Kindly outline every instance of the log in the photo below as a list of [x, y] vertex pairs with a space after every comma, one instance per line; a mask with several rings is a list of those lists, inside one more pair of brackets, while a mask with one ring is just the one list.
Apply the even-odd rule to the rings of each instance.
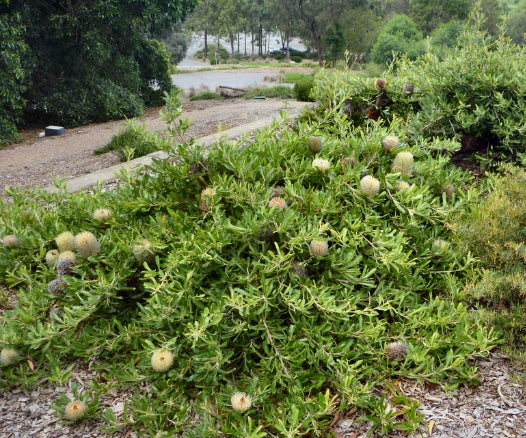
[[246, 90], [238, 89], [237, 88], [222, 86], [217, 87], [217, 92], [223, 96], [225, 97], [232, 98], [239, 97], [243, 96], [246, 92]]

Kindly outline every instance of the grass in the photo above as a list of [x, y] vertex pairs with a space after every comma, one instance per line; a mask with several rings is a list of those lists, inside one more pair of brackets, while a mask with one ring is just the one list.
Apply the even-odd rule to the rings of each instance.
[[202, 100], [207, 100], [218, 99], [220, 100], [225, 98], [219, 93], [210, 91], [204, 91], [199, 93], [198, 93], [191, 96], [190, 99], [191, 101]]
[[284, 85], [279, 85], [271, 87], [261, 87], [254, 90], [250, 91], [243, 96], [248, 99], [257, 97], [276, 98], [286, 99], [290, 99], [294, 98], [294, 92], [292, 88], [288, 86]]

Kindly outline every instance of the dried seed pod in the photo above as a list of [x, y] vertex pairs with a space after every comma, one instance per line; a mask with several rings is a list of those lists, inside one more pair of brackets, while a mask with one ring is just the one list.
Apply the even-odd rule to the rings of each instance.
[[392, 167], [392, 172], [399, 172], [403, 175], [407, 175], [411, 174], [413, 162], [413, 153], [406, 151], [402, 151], [397, 154], [393, 162]]
[[375, 121], [379, 119], [380, 115], [380, 111], [375, 107], [377, 106], [371, 105], [365, 111], [367, 118]]
[[65, 415], [68, 420], [74, 421], [82, 418], [85, 414], [87, 410], [87, 406], [83, 401], [75, 400], [66, 405], [65, 410]]
[[360, 189], [362, 193], [368, 196], [373, 197], [377, 195], [379, 191], [380, 187], [380, 181], [377, 179], [370, 175], [366, 175], [361, 179], [360, 184]]
[[97, 254], [102, 250], [96, 238], [90, 231], [85, 231], [80, 233], [75, 236], [75, 245], [77, 250], [81, 257], [86, 258]]
[[387, 82], [386, 80], [381, 78], [377, 78], [375, 81], [374, 86], [377, 91], [379, 91], [383, 89], [387, 86]]
[[323, 257], [327, 255], [328, 253], [328, 242], [324, 240], [316, 239], [311, 241], [310, 248], [311, 254], [316, 257]]
[[64, 259], [59, 259], [56, 265], [56, 270], [59, 277], [61, 277], [67, 275], [72, 275], [73, 273], [73, 268], [75, 267], [76, 263], [75, 261], [69, 258], [62, 258]]
[[151, 358], [151, 364], [153, 369], [158, 372], [165, 372], [169, 370], [173, 366], [174, 360], [174, 356], [171, 352], [167, 351], [158, 351], [153, 354]]
[[239, 412], [244, 412], [251, 408], [252, 402], [252, 400], [250, 396], [245, 393], [241, 392], [236, 392], [231, 398], [231, 404], [234, 410], [235, 410]]
[[391, 360], [402, 359], [407, 355], [408, 351], [408, 346], [405, 342], [401, 341], [397, 341], [388, 344], [385, 349], [386, 354]]
[[75, 239], [74, 235], [70, 232], [69, 231], [65, 231], [57, 236], [55, 239], [59, 252], [71, 251], [75, 250]]
[[54, 295], [62, 294], [61, 293], [68, 289], [68, 285], [65, 281], [60, 278], [56, 278], [58, 279], [52, 280], [48, 285], [48, 291]]

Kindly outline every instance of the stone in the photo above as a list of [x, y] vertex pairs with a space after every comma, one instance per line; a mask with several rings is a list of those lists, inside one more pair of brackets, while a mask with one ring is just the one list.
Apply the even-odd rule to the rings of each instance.
[[65, 134], [65, 129], [64, 127], [56, 126], [49, 126], [45, 128], [45, 136], [54, 136], [61, 135]]

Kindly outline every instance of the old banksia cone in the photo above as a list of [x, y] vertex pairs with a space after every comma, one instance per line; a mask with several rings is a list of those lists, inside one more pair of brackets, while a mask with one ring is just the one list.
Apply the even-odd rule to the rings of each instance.
[[3, 365], [7, 366], [16, 364], [19, 361], [20, 357], [18, 353], [13, 348], [7, 347], [2, 349], [0, 353], [0, 364]]
[[324, 240], [316, 239], [311, 241], [310, 248], [311, 254], [316, 257], [323, 257], [327, 255], [328, 253], [328, 242]]
[[66, 405], [65, 410], [65, 415], [68, 420], [74, 421], [79, 419], [83, 417], [87, 410], [87, 406], [83, 401], [75, 400]]
[[403, 175], [408, 175], [412, 172], [413, 158], [413, 154], [407, 151], [403, 151], [398, 153], [395, 158], [393, 162], [392, 167], [393, 172], [399, 172]]
[[375, 82], [374, 86], [377, 91], [379, 91], [383, 89], [387, 86], [387, 82], [386, 80], [381, 78], [377, 78], [375, 81]]
[[317, 136], [311, 136], [309, 140], [309, 142], [310, 148], [312, 153], [315, 154], [321, 151], [323, 145], [323, 141], [321, 137]]
[[14, 235], [6, 235], [3, 239], [2, 244], [3, 242], [3, 247], [7, 249], [8, 248], [16, 247], [20, 245], [19, 239]]
[[63, 292], [68, 288], [68, 284], [63, 280], [61, 278], [57, 278], [57, 279], [51, 281], [48, 285], [48, 289], [51, 294], [56, 295], [57, 295]]
[[211, 188], [204, 188], [201, 193], [201, 197], [200, 210], [204, 213], [208, 211], [213, 198], [215, 194], [215, 189]]
[[236, 392], [231, 398], [231, 404], [234, 410], [235, 410], [239, 412], [244, 412], [251, 408], [252, 402], [252, 400], [250, 396], [245, 393], [241, 392]]
[[397, 191], [401, 191], [409, 188], [411, 186], [405, 181], [401, 181], [401, 182], [397, 184], [396, 189]]
[[269, 202], [269, 207], [274, 207], [278, 209], [283, 209], [287, 208], [287, 203], [284, 198], [278, 197], [273, 197]]
[[443, 192], [445, 193], [446, 199], [447, 200], [451, 200], [453, 196], [454, 192], [454, 185], [452, 184], [448, 184], [443, 187]]
[[58, 257], [58, 261], [65, 260], [63, 259], [68, 259], [74, 262], [76, 262], [76, 254], [72, 251], [63, 251], [65, 252], [61, 252]]
[[72, 275], [73, 273], [73, 268], [75, 267], [76, 263], [75, 261], [70, 258], [62, 258], [64, 259], [59, 259], [56, 265], [56, 270], [59, 277], [66, 275]]
[[155, 249], [153, 243], [146, 239], [141, 239], [138, 243], [133, 246], [133, 252], [134, 256], [138, 262], [143, 263], [146, 261], [151, 260], [155, 254]]
[[318, 158], [313, 160], [312, 165], [313, 168], [323, 173], [327, 172], [330, 168], [331, 166], [329, 161], [325, 159]]
[[361, 179], [360, 184], [360, 188], [361, 192], [368, 196], [373, 197], [377, 195], [379, 191], [380, 187], [380, 181], [370, 175], [366, 175]]
[[75, 236], [71, 233], [72, 232], [66, 231], [57, 236], [55, 239], [59, 252], [71, 251], [75, 250]]
[[400, 146], [400, 141], [398, 137], [394, 136], [386, 136], [383, 141], [383, 146], [386, 152], [397, 148]]
[[102, 250], [95, 236], [91, 232], [87, 231], [83, 231], [75, 236], [75, 246], [77, 250], [81, 257], [86, 258], [97, 254]]
[[151, 358], [151, 364], [153, 369], [158, 372], [165, 372], [169, 370], [173, 366], [174, 360], [174, 356], [171, 352], [167, 351], [158, 351], [153, 354]]
[[113, 214], [111, 210], [107, 208], [103, 208], [99, 209], [96, 209], [93, 214], [93, 218], [98, 221], [102, 223], [103, 223], [109, 220], [113, 217]]
[[46, 262], [46, 263], [48, 267], [53, 267], [57, 262], [59, 258], [59, 251], [54, 249], [47, 251], [45, 258]]
[[408, 351], [408, 346], [405, 342], [401, 341], [397, 341], [388, 344], [385, 349], [386, 355], [390, 358], [388, 359], [394, 360], [403, 358], [407, 355]]

